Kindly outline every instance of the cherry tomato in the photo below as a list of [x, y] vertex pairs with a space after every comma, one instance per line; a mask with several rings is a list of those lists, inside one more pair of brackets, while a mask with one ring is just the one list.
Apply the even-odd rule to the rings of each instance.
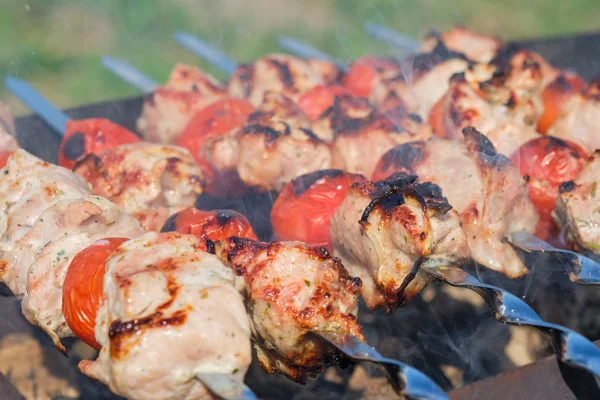
[[343, 79], [344, 86], [352, 92], [355, 96], [368, 98], [370, 95], [374, 85], [376, 76], [386, 70], [399, 70], [398, 65], [392, 61], [377, 57], [368, 56], [366, 57], [362, 57], [355, 61], [350, 67]]
[[301, 96], [298, 102], [299, 107], [308, 115], [311, 120], [315, 120], [334, 104], [335, 98], [336, 96], [347, 95], [351, 94], [350, 90], [340, 85], [332, 85], [328, 86], [324, 85], [318, 85]]
[[428, 117], [428, 124], [432, 127], [433, 131], [436, 136], [445, 138], [447, 136], [445, 128], [445, 112], [444, 108], [445, 104], [445, 95], [438, 100], [430, 110]]
[[275, 234], [279, 240], [297, 240], [313, 245], [323, 246], [331, 250], [330, 227], [330, 221], [335, 211], [345, 198], [349, 188], [353, 183], [366, 180], [360, 175], [347, 173], [339, 170], [323, 170], [301, 176], [288, 183], [280, 193], [273, 206], [271, 214], [271, 220]]
[[511, 159], [519, 168], [521, 175], [529, 177], [528, 190], [529, 197], [540, 215], [541, 220], [538, 226], [538, 234], [544, 239], [550, 239], [556, 234], [556, 230], [546, 229], [551, 220], [551, 214], [554, 209], [558, 193], [558, 188], [562, 182], [569, 181], [576, 178], [587, 160], [588, 154], [577, 144], [550, 136], [545, 136], [528, 141], [523, 145], [512, 155]]
[[584, 81], [576, 75], [572, 74], [565, 74], [560, 76], [543, 90], [542, 94], [542, 98], [544, 105], [544, 112], [538, 122], [536, 127], [538, 132], [545, 134], [559, 117], [562, 107], [572, 95], [580, 91], [584, 85]]
[[249, 116], [255, 109], [253, 105], [246, 100], [234, 98], [225, 98], [212, 103], [195, 114], [179, 137], [177, 144], [188, 149], [194, 157], [197, 163], [212, 173], [213, 177], [206, 192], [218, 197], [239, 195], [245, 186], [235, 171], [229, 172], [214, 171], [208, 164], [203, 151], [203, 146], [209, 138], [218, 135], [224, 135], [243, 125]]
[[66, 128], [66, 132], [60, 145], [58, 160], [60, 165], [66, 168], [71, 169], [81, 160], [90, 153], [97, 154], [105, 150], [120, 145], [142, 141], [139, 137], [127, 129], [106, 119], [86, 119], [84, 120], [68, 120]]
[[232, 210], [215, 210], [207, 211], [189, 207], [175, 214], [169, 218], [161, 230], [161, 232], [166, 232], [173, 231], [184, 234], [191, 234], [196, 236], [202, 241], [203, 249], [206, 250], [205, 240], [208, 239], [214, 241], [226, 239], [233, 236], [258, 240], [249, 222], [243, 214]]
[[4, 168], [8, 160], [8, 159], [12, 153], [13, 152], [0, 152], [0, 168]]
[[105, 271], [105, 264], [110, 255], [124, 242], [130, 239], [122, 238], [106, 238], [98, 241], [80, 252], [73, 258], [66, 275], [63, 288], [62, 307], [66, 322], [77, 337], [98, 351], [102, 347], [97, 343], [94, 332], [97, 312], [105, 300], [103, 289], [103, 282]]

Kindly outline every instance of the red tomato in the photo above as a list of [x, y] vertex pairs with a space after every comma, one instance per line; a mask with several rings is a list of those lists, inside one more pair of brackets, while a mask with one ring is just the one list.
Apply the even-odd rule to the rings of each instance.
[[315, 120], [334, 104], [335, 98], [336, 96], [347, 95], [351, 95], [350, 90], [340, 85], [332, 85], [328, 86], [324, 85], [318, 85], [301, 96], [298, 102], [299, 107], [308, 115], [311, 120]]
[[212, 103], [195, 114], [179, 137], [177, 144], [188, 149], [194, 157], [196, 162], [214, 175], [207, 189], [208, 193], [220, 197], [240, 194], [244, 185], [235, 171], [229, 172], [214, 171], [209, 165], [203, 153], [203, 146], [210, 137], [227, 134], [234, 129], [243, 125], [249, 116], [255, 109], [253, 105], [246, 100], [234, 98], [225, 98]]
[[86, 119], [84, 120], [69, 120], [67, 123], [66, 132], [60, 145], [58, 160], [60, 165], [71, 170], [75, 164], [89, 154], [98, 154], [105, 150], [120, 145], [142, 141], [139, 137], [127, 129], [106, 119]]
[[349, 188], [353, 183], [366, 180], [360, 175], [347, 173], [339, 170], [323, 170], [301, 176], [288, 183], [280, 193], [273, 206], [271, 214], [271, 220], [274, 232], [279, 240], [297, 240], [313, 245], [323, 246], [331, 250], [330, 227], [330, 221], [335, 211], [345, 198]]
[[102, 347], [96, 342], [94, 331], [97, 312], [105, 300], [103, 289], [103, 282], [105, 271], [105, 264], [110, 255], [124, 242], [130, 239], [122, 238], [106, 238], [98, 241], [80, 252], [73, 258], [66, 275], [63, 288], [62, 308], [65, 319], [68, 325], [78, 338], [97, 350]]
[[510, 159], [519, 167], [521, 175], [529, 177], [528, 192], [533, 204], [539, 213], [541, 220], [538, 226], [538, 234], [544, 239], [551, 239], [556, 232], [547, 229], [558, 195], [558, 188], [562, 182], [569, 181], [576, 178], [586, 162], [588, 154], [577, 144], [550, 136], [545, 136], [531, 140], [523, 145]]
[[362, 57], [353, 62], [343, 79], [343, 85], [352, 92], [355, 96], [368, 98], [374, 86], [376, 75], [386, 70], [399, 70], [398, 65], [392, 61], [380, 58], [378, 57], [369, 56], [365, 57]]
[[572, 95], [580, 91], [584, 85], [584, 81], [576, 75], [570, 74], [565, 74], [560, 76], [543, 90], [542, 95], [544, 106], [544, 112], [539, 120], [537, 124], [537, 131], [545, 135], [559, 116], [561, 111], [562, 107]]
[[13, 152], [0, 152], [0, 168], [4, 168], [8, 160], [8, 159], [12, 153]]
[[166, 232], [173, 231], [184, 234], [191, 234], [196, 236], [203, 242], [204, 250], [206, 250], [204, 241], [207, 239], [214, 241], [221, 240], [234, 236], [251, 239], [258, 240], [249, 222], [243, 214], [232, 210], [215, 210], [207, 211], [190, 207], [179, 212], [169, 218], [161, 230], [161, 232]]

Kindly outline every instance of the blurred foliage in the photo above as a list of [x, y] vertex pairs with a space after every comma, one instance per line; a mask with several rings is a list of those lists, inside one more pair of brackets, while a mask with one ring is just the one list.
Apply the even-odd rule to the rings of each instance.
[[[268, 52], [277, 51], [276, 37], [283, 34], [299, 37], [344, 60], [350, 60], [364, 53], [387, 53], [391, 50], [367, 37], [362, 30], [362, 24], [367, 20], [383, 23], [417, 38], [433, 28], [444, 29], [459, 23], [481, 32], [498, 35], [508, 39], [557, 35], [600, 30], [600, 8], [597, 0], [574, 0], [563, 2], [548, 0], [258, 0], [251, 1], [235, 0], [107, 0], [103, 1], [89, 0], [0, 0], [0, 72], [13, 74], [31, 82], [54, 103], [62, 107], [136, 95], [138, 91], [129, 87], [103, 69], [98, 59], [103, 53], [123, 57], [157, 80], [164, 80], [175, 62], [194, 63], [222, 78], [223, 74], [186, 52], [173, 41], [172, 36], [177, 29], [186, 30], [206, 38], [237, 60], [250, 60]], [[9, 102], [18, 115], [27, 110], [0, 86], [0, 98]]]

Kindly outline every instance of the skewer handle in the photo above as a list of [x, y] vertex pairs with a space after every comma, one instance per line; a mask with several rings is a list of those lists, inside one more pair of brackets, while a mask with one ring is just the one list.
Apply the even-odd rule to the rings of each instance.
[[324, 339], [350, 358], [356, 361], [364, 361], [373, 363], [384, 370], [388, 376], [390, 381], [396, 392], [410, 399], [421, 400], [448, 400], [448, 398], [441, 388], [427, 376], [416, 369], [398, 361], [381, 356], [379, 352], [358, 338], [352, 335], [333, 332], [320, 331], [315, 333]]
[[156, 81], [149, 77], [125, 60], [116, 57], [108, 56], [102, 56], [102, 63], [104, 67], [123, 80], [145, 93], [153, 92], [159, 84]]
[[278, 38], [278, 45], [285, 50], [297, 56], [304, 58], [313, 58], [328, 61], [333, 63], [344, 72], [348, 70], [348, 65], [326, 53], [304, 42], [298, 40], [292, 37], [282, 36]]
[[242, 382], [230, 375], [218, 373], [197, 373], [196, 377], [214, 393], [218, 397], [225, 400], [257, 400], [256, 394]]
[[548, 335], [552, 342], [555, 352], [560, 360], [568, 365], [585, 369], [600, 377], [600, 349], [585, 337], [565, 327], [543, 321], [539, 315], [518, 297], [498, 287], [482, 283], [478, 279], [459, 268], [451, 267], [439, 267], [426, 270], [453, 286], [466, 288], [477, 292], [486, 302], [497, 320], [504, 323], [520, 326], [524, 325], [533, 327]]
[[17, 78], [8, 75], [5, 80], [5, 84], [8, 90], [13, 93], [16, 97], [47, 123], [62, 137], [66, 131], [66, 124], [70, 118], [63, 112], [47, 101], [39, 92], [26, 82]]
[[234, 73], [237, 67], [237, 63], [232, 59], [219, 50], [209, 44], [196, 36], [182, 31], [179, 31], [174, 34], [175, 39], [180, 45], [224, 72], [230, 76]]
[[395, 47], [404, 49], [409, 52], [414, 53], [418, 52], [420, 45], [418, 41], [404, 34], [384, 26], [370, 22], [365, 22], [364, 29], [367, 33], [369, 35], [376, 39]]
[[586, 285], [600, 285], [600, 264], [593, 260], [581, 254], [566, 250], [556, 248], [535, 236], [525, 232], [517, 232], [507, 236], [508, 242], [515, 247], [529, 253], [546, 253], [557, 258], [560, 264], [566, 271], [571, 281], [577, 284]]

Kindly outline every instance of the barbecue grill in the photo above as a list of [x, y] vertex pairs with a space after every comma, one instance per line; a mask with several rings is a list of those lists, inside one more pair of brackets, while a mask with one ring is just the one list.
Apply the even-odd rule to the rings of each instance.
[[[593, 374], [557, 363], [544, 343], [527, 353], [537, 361], [519, 369], [506, 353], [516, 330], [496, 322], [484, 305], [470, 297], [461, 300], [444, 291], [438, 281], [420, 296], [391, 316], [365, 312], [361, 316], [367, 341], [385, 355], [406, 362], [424, 372], [444, 388], [452, 399], [467, 399], [526, 398], [535, 396], [547, 399], [600, 398], [600, 391]], [[583, 334], [593, 340], [600, 338], [600, 322], [593, 312], [600, 301], [597, 288], [573, 284], [555, 258], [547, 255], [526, 255], [531, 272], [522, 279], [512, 280], [488, 270], [472, 271], [484, 282], [499, 286], [524, 299], [547, 321], [563, 325]], [[358, 366], [342, 370], [333, 370], [304, 386], [295, 384], [279, 376], [267, 375], [254, 364], [245, 380], [260, 398], [274, 399], [286, 396], [300, 399], [317, 398], [396, 398], [394, 392], [386, 386], [384, 379], [376, 370]], [[598, 73], [596, 66], [600, 64], [600, 34], [583, 35], [521, 42], [523, 46], [538, 52], [557, 67], [574, 69], [586, 80]], [[44, 122], [34, 115], [16, 120], [19, 143], [24, 149], [45, 160], [55, 163], [60, 140]], [[204, 195], [197, 201], [200, 208], [233, 208], [247, 215], [261, 238], [269, 239], [271, 232], [269, 222], [270, 197], [259, 194], [250, 195], [225, 202]], [[73, 118], [104, 117], [133, 130], [143, 104], [140, 97], [83, 106], [65, 111]], [[13, 298], [3, 296], [0, 300], [0, 316], [9, 323], [0, 324], [0, 337], [15, 331], [30, 332], [57, 358], [62, 357], [45, 335], [27, 324], [22, 317]], [[105, 386], [82, 375], [77, 371], [78, 353], [76, 349], [70, 359], [60, 359], [70, 380], [75, 383], [85, 399], [115, 398]], [[21, 398], [6, 377], [0, 376], [0, 390], [9, 400]]]

